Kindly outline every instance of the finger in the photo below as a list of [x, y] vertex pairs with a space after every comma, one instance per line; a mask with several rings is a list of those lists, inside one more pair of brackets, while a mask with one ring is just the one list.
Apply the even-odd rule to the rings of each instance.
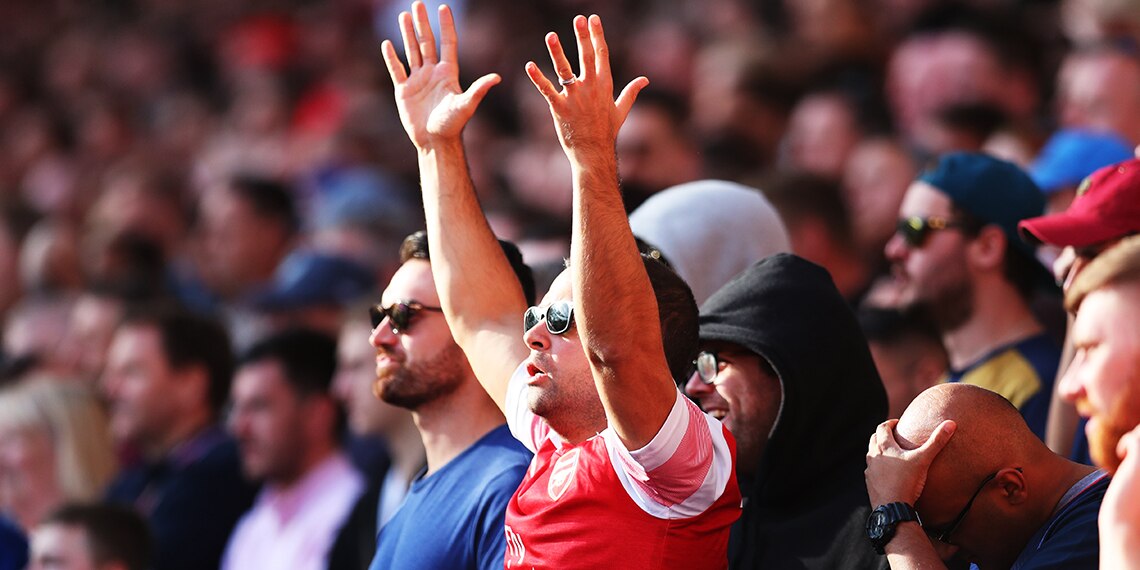
[[381, 47], [382, 55], [394, 85], [398, 85], [407, 80], [407, 74], [404, 65], [399, 59], [394, 46], [390, 40], [383, 40]]
[[551, 82], [544, 76], [535, 63], [533, 61], [526, 63], [525, 71], [532, 82], [538, 90], [548, 102], [557, 94], [557, 90]]
[[422, 66], [422, 60], [419, 46], [416, 37], [412, 21], [412, 15], [405, 11], [400, 13], [398, 20], [400, 25], [401, 33], [404, 45], [405, 55], [409, 68], [413, 71]]
[[921, 454], [926, 454], [937, 455], [945, 446], [950, 440], [953, 434], [956, 430], [956, 423], [952, 420], [945, 420], [938, 425], [930, 436], [916, 451]]
[[420, 0], [413, 3], [413, 13], [415, 30], [419, 38], [419, 44], [422, 57], [424, 62], [429, 63], [434, 63], [438, 61], [438, 55], [436, 49], [436, 41], [431, 26], [426, 7]]
[[555, 71], [557, 77], [561, 79], [569, 79], [575, 76], [571, 66], [565, 54], [557, 34], [552, 32], [547, 34], [546, 41], [550, 55]]
[[618, 125], [623, 124], [638, 95], [649, 83], [648, 79], [642, 76], [630, 82], [622, 91], [615, 102], [618, 114]]
[[599, 16], [595, 15], [591, 15], [589, 19], [589, 29], [594, 49], [594, 66], [597, 74], [606, 77], [611, 76], [608, 45], [605, 39], [601, 20]]
[[440, 6], [438, 11], [440, 26], [440, 33], [441, 37], [440, 52], [441, 61], [454, 63], [458, 61], [457, 50], [457, 37], [453, 15], [449, 7], [445, 4]]
[[493, 86], [498, 84], [502, 78], [497, 74], [492, 73], [481, 77], [471, 84], [464, 94], [468, 105], [472, 105], [477, 106]]
[[591, 37], [586, 18], [580, 15], [574, 18], [573, 25], [579, 53], [580, 69], [583, 79], [587, 79], [591, 78], [595, 75], [594, 58], [594, 48]]

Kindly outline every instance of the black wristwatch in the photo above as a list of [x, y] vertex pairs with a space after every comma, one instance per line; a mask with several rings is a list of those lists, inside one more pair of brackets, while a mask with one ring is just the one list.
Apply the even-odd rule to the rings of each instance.
[[895, 534], [897, 524], [909, 521], [917, 521], [921, 526], [921, 521], [916, 510], [911, 505], [901, 502], [895, 502], [878, 506], [872, 511], [867, 520], [866, 527], [867, 536], [875, 550], [880, 555], [885, 554], [885, 546], [891, 541]]

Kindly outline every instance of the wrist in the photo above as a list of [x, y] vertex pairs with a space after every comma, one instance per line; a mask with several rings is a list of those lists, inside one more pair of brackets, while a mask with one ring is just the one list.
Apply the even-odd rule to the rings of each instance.
[[441, 154], [446, 154], [463, 153], [464, 150], [461, 135], [459, 136], [437, 137], [430, 138], [423, 142], [416, 145], [417, 153], [421, 159], [428, 158], [434, 158]]

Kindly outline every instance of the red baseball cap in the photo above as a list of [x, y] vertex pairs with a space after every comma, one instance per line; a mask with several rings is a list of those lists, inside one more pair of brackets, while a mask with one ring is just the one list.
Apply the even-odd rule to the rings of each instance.
[[1060, 213], [1025, 219], [1018, 224], [1021, 237], [1030, 242], [1061, 246], [1086, 247], [1140, 232], [1140, 159], [1130, 159], [1101, 169], [1084, 179], [1078, 188], [1076, 197], [1067, 210]]

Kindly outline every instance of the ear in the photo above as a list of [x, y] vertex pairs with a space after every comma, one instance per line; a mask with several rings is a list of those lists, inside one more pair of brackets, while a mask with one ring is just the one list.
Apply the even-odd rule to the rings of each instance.
[[1027, 482], [1023, 472], [1017, 468], [1007, 468], [1001, 470], [995, 478], [1002, 492], [1002, 496], [1007, 503], [1011, 505], [1017, 505], [1025, 503], [1028, 499], [1028, 495]]
[[338, 406], [330, 394], [314, 394], [302, 398], [300, 402], [304, 420], [307, 430], [311, 435], [318, 438], [331, 437], [335, 437], [336, 425], [338, 418]]
[[1008, 244], [1008, 238], [1002, 229], [993, 223], [983, 227], [978, 234], [970, 243], [968, 249], [968, 258], [970, 265], [976, 269], [984, 271], [1001, 271]]

